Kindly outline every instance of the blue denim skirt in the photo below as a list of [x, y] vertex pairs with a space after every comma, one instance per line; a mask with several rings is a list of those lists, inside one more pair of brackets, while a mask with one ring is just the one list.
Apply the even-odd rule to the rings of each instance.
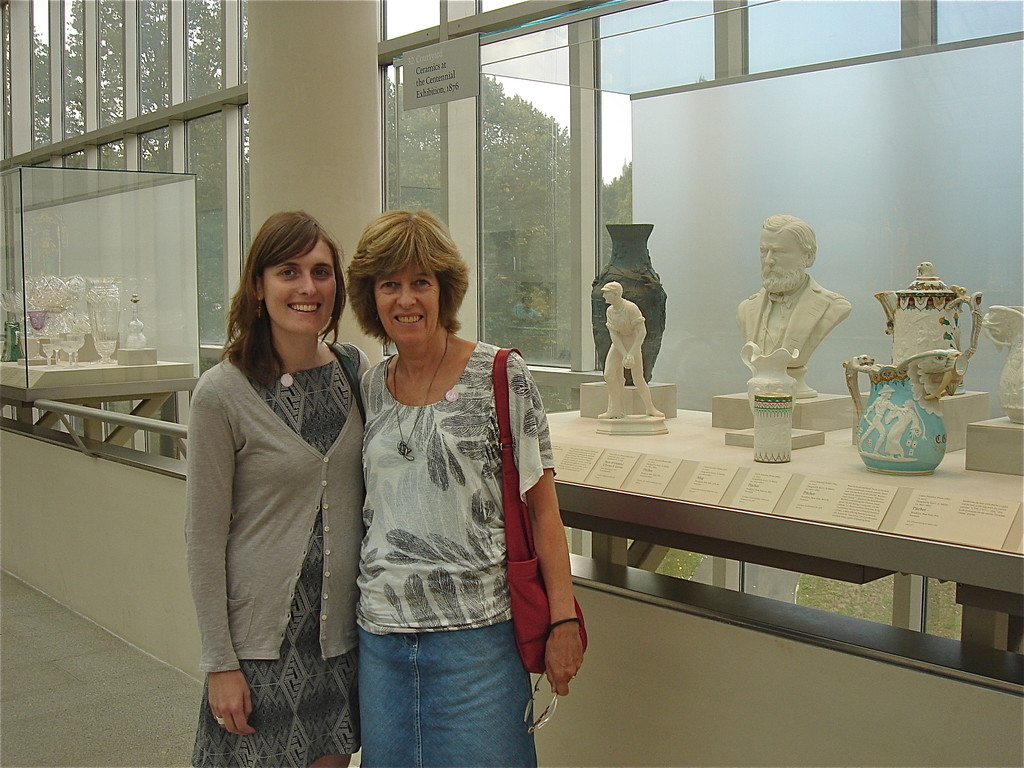
[[510, 621], [479, 629], [376, 635], [359, 630], [359, 683], [362, 747], [361, 765], [367, 768], [521, 766], [531, 768], [537, 764], [534, 740], [524, 716], [531, 699], [530, 677], [521, 665]]

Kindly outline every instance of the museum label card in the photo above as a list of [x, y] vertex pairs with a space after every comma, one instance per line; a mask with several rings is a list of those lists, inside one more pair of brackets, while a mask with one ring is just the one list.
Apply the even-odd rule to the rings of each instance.
[[603, 448], [561, 444], [552, 445], [555, 464], [555, 468], [558, 479], [570, 482], [583, 483], [597, 462], [603, 452]]
[[642, 454], [637, 452], [605, 450], [585, 481], [588, 484], [611, 489], [621, 489], [626, 478]]
[[878, 529], [898, 490], [896, 487], [867, 483], [850, 483], [822, 477], [806, 477], [802, 483], [789, 507], [781, 513], [787, 516], [874, 530]]
[[792, 477], [793, 474], [768, 470], [752, 469], [744, 479], [734, 498], [731, 503], [732, 507], [757, 512], [772, 513]]
[[918, 490], [912, 493], [904, 513], [894, 529], [895, 533], [936, 540], [994, 549], [1001, 549], [1021, 502], [981, 497], [968, 498]]
[[653, 455], [645, 455], [637, 462], [636, 469], [623, 490], [657, 496], [661, 496], [682, 462], [681, 458], [668, 457]]
[[699, 503], [718, 504], [738, 471], [738, 467], [719, 464], [700, 462], [684, 487], [674, 496], [682, 500]]
[[478, 32], [406, 52], [399, 63], [402, 67], [403, 110], [407, 110], [479, 95], [480, 37]]

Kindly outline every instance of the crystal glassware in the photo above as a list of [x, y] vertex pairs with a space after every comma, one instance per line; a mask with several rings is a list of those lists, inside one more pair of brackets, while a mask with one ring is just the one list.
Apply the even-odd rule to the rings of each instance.
[[57, 353], [60, 347], [59, 338], [55, 336], [44, 336], [39, 339], [40, 347], [42, 353], [46, 359], [48, 365], [57, 366]]
[[42, 347], [41, 342], [43, 334], [42, 332], [46, 324], [47, 316], [46, 310], [28, 309], [27, 313], [30, 330], [27, 335], [36, 341], [36, 348], [37, 354], [33, 356], [33, 360], [46, 360]]
[[120, 313], [120, 297], [117, 278], [97, 278], [90, 281], [91, 285], [86, 294], [86, 301], [94, 344], [101, 357], [97, 365], [113, 365], [112, 355], [117, 345]]
[[60, 347], [62, 351], [69, 356], [69, 367], [75, 368], [79, 367], [78, 362], [78, 353], [84, 344], [85, 337], [83, 333], [71, 332], [62, 334], [60, 340]]

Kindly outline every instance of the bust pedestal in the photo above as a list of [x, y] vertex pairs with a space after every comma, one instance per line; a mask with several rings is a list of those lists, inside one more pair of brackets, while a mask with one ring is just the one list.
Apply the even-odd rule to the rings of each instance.
[[151, 347], [130, 349], [128, 348], [119, 348], [114, 355], [119, 365], [152, 365], [158, 362], [156, 349]]
[[[850, 395], [820, 394], [813, 398], [794, 398], [793, 407], [793, 426], [795, 430], [828, 431], [851, 428], [856, 420], [855, 409]], [[747, 392], [715, 396], [712, 400], [712, 427], [736, 430], [745, 430], [753, 428], [753, 415], [750, 408]]]
[[989, 396], [988, 392], [968, 391], [959, 394], [942, 397], [940, 401], [942, 415], [947, 434], [946, 453], [965, 449], [967, 445], [967, 430], [968, 424], [987, 420], [990, 414], [989, 405]]
[[1006, 417], [1002, 417], [968, 424], [966, 428], [966, 445], [965, 468], [970, 470], [1017, 475], [1024, 475], [1024, 424], [1014, 423]]

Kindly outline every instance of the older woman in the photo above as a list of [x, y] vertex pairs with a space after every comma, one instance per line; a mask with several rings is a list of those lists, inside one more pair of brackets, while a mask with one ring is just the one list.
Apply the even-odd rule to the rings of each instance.
[[[348, 270], [350, 302], [365, 333], [396, 346], [397, 353], [369, 370], [362, 383], [367, 418], [363, 454], [367, 496], [363, 515], [367, 533], [361, 548], [358, 609], [363, 766], [535, 766], [530, 680], [520, 661], [513, 637], [507, 580], [498, 438], [492, 372], [497, 347], [460, 338], [457, 314], [468, 286], [468, 269], [443, 223], [427, 212], [390, 211], [373, 220], [364, 232]], [[523, 360], [513, 355], [507, 362], [515, 455], [534, 531], [540, 566], [549, 593], [552, 628], [546, 646], [546, 676], [554, 694], [562, 696], [582, 663], [583, 651], [575, 616], [567, 547], [555, 491], [550, 437], [539, 393]]]
[[201, 669], [207, 676], [192, 765], [196, 766], [345, 766], [359, 745], [356, 681], [356, 578], [363, 498], [361, 459], [363, 426], [358, 407], [358, 371], [369, 367], [364, 355], [354, 346], [332, 344], [345, 301], [338, 246], [312, 217], [298, 212], [271, 215], [252, 242], [237, 292], [232, 299], [224, 359], [201, 377], [191, 403], [187, 484], [187, 558], [202, 643]]

